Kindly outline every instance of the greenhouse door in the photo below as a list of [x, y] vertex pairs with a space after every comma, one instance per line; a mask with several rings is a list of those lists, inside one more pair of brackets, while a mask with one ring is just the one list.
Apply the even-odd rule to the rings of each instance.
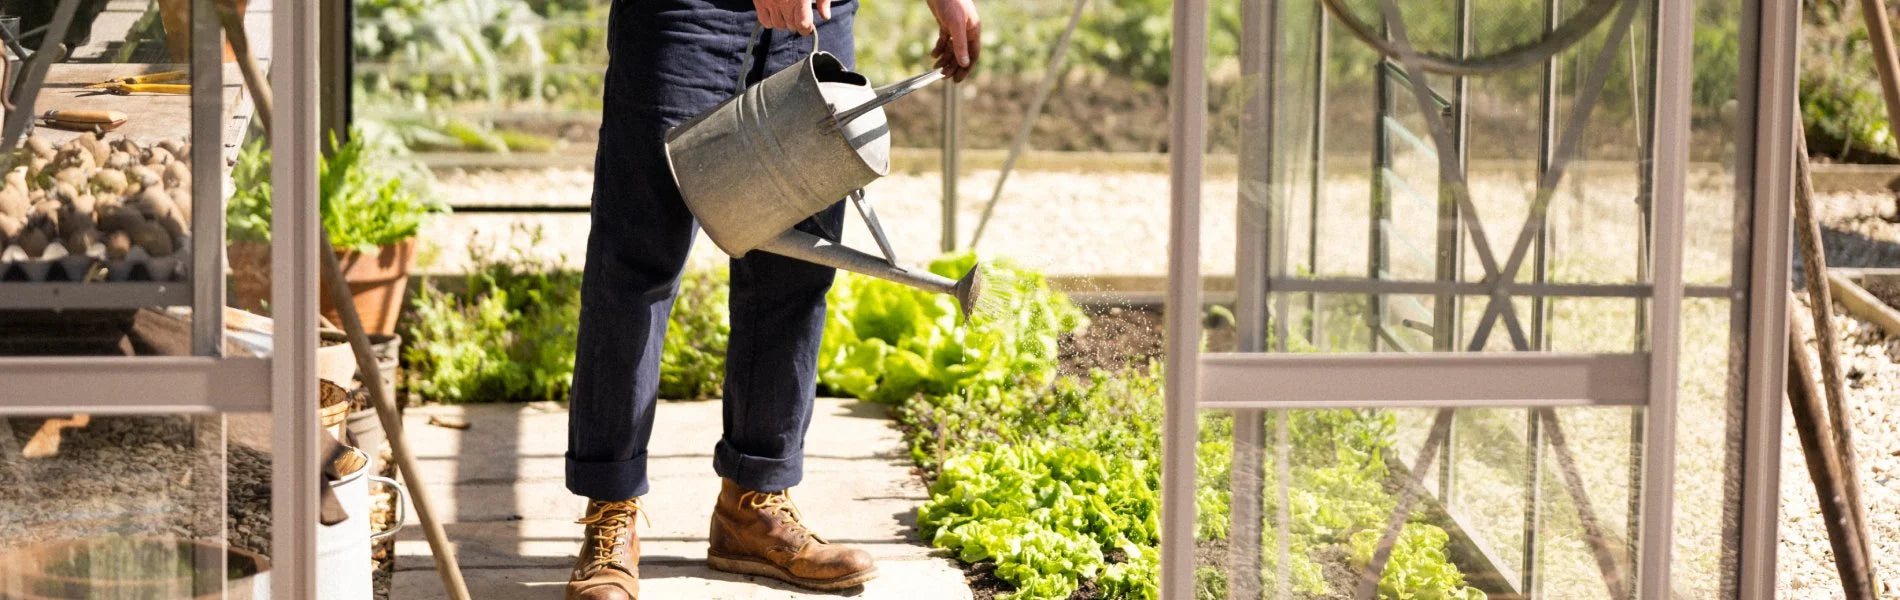
[[[1787, 285], [1796, 3], [1626, 0], [1175, 0], [1172, 194], [1162, 561], [1163, 598], [1225, 597], [1754, 598], [1772, 596]], [[1204, 337], [1204, 306], [1233, 307], [1234, 340]], [[1235, 176], [1205, 167], [1232, 154]]]

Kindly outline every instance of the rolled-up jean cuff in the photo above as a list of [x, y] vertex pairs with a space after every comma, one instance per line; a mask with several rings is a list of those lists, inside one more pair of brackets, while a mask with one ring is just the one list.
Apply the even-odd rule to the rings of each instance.
[[642, 453], [629, 460], [592, 462], [578, 460], [569, 455], [565, 458], [567, 488], [575, 494], [594, 500], [609, 501], [625, 500], [645, 495], [649, 487], [646, 471], [646, 454]]
[[714, 470], [721, 477], [732, 480], [745, 489], [766, 492], [776, 492], [796, 486], [802, 481], [802, 455], [789, 458], [769, 458], [746, 455], [733, 448], [723, 438], [714, 449]]

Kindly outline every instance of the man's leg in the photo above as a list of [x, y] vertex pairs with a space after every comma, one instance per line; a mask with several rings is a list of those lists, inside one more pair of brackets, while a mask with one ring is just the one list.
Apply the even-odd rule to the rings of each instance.
[[[709, 534], [708, 564], [715, 569], [770, 577], [820, 590], [852, 588], [877, 576], [876, 569], [867, 552], [829, 543], [807, 530], [785, 490], [802, 481], [804, 442], [815, 394], [817, 357], [825, 321], [825, 297], [835, 277], [835, 269], [763, 252], [754, 252], [731, 262], [731, 324], [724, 406], [724, 434], [714, 451], [714, 468], [723, 479]], [[834, 3], [832, 19], [818, 26], [822, 47], [852, 65], [851, 25], [857, 3]], [[772, 30], [772, 39], [761, 44], [770, 55], [762, 72], [775, 72], [809, 54], [811, 40]], [[797, 225], [800, 230], [836, 241], [842, 229], [844, 206], [837, 204]]]
[[669, 2], [644, 1], [616, 3], [610, 16], [610, 61], [597, 160], [573, 390], [570, 411], [567, 487], [591, 500], [584, 518], [584, 542], [564, 592], [568, 600], [629, 600], [638, 597], [639, 540], [633, 522], [647, 488], [646, 466], [666, 323], [695, 231], [694, 222], [675, 187], [664, 153], [663, 139], [666, 129], [720, 98], [687, 82], [657, 80], [658, 73], [702, 66], [725, 45], [738, 45], [742, 40], [696, 39], [680, 33], [702, 31], [692, 23], [713, 21], [720, 12], [688, 0]]

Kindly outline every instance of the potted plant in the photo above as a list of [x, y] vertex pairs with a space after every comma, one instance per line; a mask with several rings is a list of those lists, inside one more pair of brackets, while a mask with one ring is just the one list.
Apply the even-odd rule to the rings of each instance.
[[[393, 336], [416, 248], [416, 238], [424, 219], [447, 208], [429, 199], [418, 181], [424, 180], [415, 169], [390, 162], [387, 153], [372, 151], [360, 137], [353, 135], [349, 142], [339, 143], [332, 138], [332, 152], [320, 161], [320, 215], [342, 267], [355, 306], [369, 335]], [[229, 257], [234, 276], [233, 287], [238, 307], [254, 311], [263, 309], [269, 293], [270, 155], [260, 142], [253, 142], [241, 153], [232, 175], [236, 191], [227, 206]], [[326, 283], [319, 300], [324, 317], [339, 325], [341, 321]]]

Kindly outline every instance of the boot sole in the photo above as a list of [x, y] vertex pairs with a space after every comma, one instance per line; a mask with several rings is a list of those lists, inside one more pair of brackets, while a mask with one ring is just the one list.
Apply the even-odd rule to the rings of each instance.
[[864, 571], [829, 580], [819, 580], [796, 577], [778, 566], [752, 558], [731, 556], [722, 556], [709, 552], [707, 559], [708, 566], [715, 570], [739, 574], [767, 577], [816, 591], [836, 591], [859, 586], [877, 577], [879, 573], [875, 567]]

